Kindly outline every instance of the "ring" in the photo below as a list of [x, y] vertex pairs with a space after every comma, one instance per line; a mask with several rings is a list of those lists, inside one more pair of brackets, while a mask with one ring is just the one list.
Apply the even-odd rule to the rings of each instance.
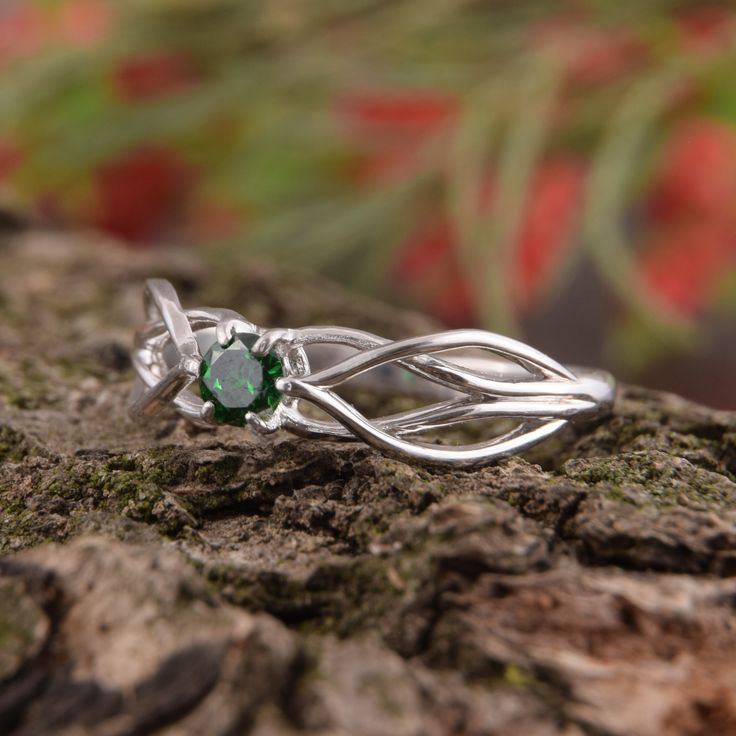
[[[473, 468], [528, 448], [571, 424], [591, 423], [610, 414], [616, 388], [612, 376], [605, 371], [566, 367], [519, 341], [479, 329], [460, 329], [394, 341], [360, 330], [331, 326], [314, 326], [295, 329], [263, 329], [232, 310], [216, 308], [183, 309], [172, 285], [163, 279], [150, 279], [143, 290], [147, 322], [136, 335], [132, 361], [138, 377], [129, 401], [131, 417], [142, 420], [171, 405], [184, 417], [198, 425], [233, 424], [266, 434], [281, 429], [310, 438], [361, 440], [384, 453], [419, 464]], [[435, 399], [427, 405], [370, 419], [334, 390], [349, 381], [372, 391], [414, 399]], [[490, 420], [496, 433], [474, 444], [454, 445], [417, 437], [476, 420]]]

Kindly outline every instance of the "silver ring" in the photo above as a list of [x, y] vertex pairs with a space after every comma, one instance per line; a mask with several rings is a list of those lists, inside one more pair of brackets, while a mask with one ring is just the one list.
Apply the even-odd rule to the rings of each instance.
[[[264, 434], [284, 429], [301, 436], [326, 439], [358, 439], [389, 455], [420, 464], [474, 468], [525, 449], [560, 431], [569, 424], [596, 421], [610, 413], [616, 389], [612, 376], [604, 371], [566, 367], [517, 340], [478, 329], [462, 329], [393, 341], [359, 330], [330, 326], [317, 326], [294, 329], [263, 329], [232, 310], [213, 308], [183, 309], [170, 282], [154, 278], [145, 282], [144, 301], [147, 322], [137, 334], [132, 359], [138, 378], [131, 396], [130, 413], [134, 419], [144, 419], [172, 404], [179, 414], [198, 425], [237, 424]], [[333, 390], [351, 379], [374, 391], [435, 399], [423, 407], [369, 419]], [[479, 419], [511, 422], [490, 439], [472, 445], [449, 445], [419, 440], [418, 436]]]

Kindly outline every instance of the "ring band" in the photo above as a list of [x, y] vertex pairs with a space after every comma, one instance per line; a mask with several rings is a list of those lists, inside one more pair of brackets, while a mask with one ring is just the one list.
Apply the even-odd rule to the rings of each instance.
[[[387, 454], [421, 464], [476, 468], [527, 448], [561, 430], [565, 425], [601, 419], [611, 412], [616, 387], [612, 376], [605, 371], [566, 367], [517, 340], [478, 329], [462, 329], [393, 341], [360, 330], [331, 326], [267, 330], [253, 324], [235, 311], [216, 308], [183, 309], [172, 285], [163, 279], [147, 280], [143, 297], [147, 322], [137, 334], [132, 359], [138, 378], [131, 395], [130, 412], [134, 419], [144, 419], [171, 405], [183, 416], [198, 425], [237, 424], [265, 434], [282, 428], [301, 436], [328, 439], [359, 439]], [[436, 399], [427, 406], [369, 419], [333, 389], [350, 380], [379, 392]], [[484, 441], [468, 445], [447, 445], [418, 440], [416, 436], [480, 419], [513, 421], [513, 426]], [[312, 406], [312, 413], [304, 414], [302, 402]], [[312, 417], [315, 408], [328, 417]]]

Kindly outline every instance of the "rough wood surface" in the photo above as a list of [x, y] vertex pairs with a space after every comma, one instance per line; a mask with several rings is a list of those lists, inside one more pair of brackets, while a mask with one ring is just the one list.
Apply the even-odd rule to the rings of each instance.
[[433, 473], [389, 460], [358, 444], [318, 443], [283, 436], [261, 441], [233, 428], [194, 430], [170, 413], [142, 428], [126, 419], [125, 402], [131, 378], [127, 355], [132, 329], [140, 320], [141, 281], [154, 273], [174, 280], [187, 303], [232, 306], [265, 325], [338, 322], [398, 337], [431, 327], [423, 320], [263, 266], [233, 262], [225, 268], [169, 253], [134, 254], [78, 237], [28, 233], [4, 239], [0, 278], [0, 734], [207, 734], [396, 736], [510, 734], [529, 736], [596, 734], [679, 735], [736, 734], [736, 418], [671, 396], [625, 387], [612, 418], [589, 434], [567, 437], [478, 472]]

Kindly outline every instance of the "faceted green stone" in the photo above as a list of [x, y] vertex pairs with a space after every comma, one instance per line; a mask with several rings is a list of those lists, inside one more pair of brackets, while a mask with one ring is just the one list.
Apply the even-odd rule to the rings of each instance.
[[259, 337], [254, 334], [237, 334], [224, 346], [216, 343], [207, 351], [201, 363], [199, 377], [200, 394], [205, 401], [212, 401], [215, 407], [214, 416], [218, 422], [241, 426], [245, 425], [245, 417], [248, 412], [258, 412], [275, 408], [282, 398], [274, 383], [283, 374], [283, 367], [278, 358], [272, 354], [262, 357], [254, 356], [250, 349]]

